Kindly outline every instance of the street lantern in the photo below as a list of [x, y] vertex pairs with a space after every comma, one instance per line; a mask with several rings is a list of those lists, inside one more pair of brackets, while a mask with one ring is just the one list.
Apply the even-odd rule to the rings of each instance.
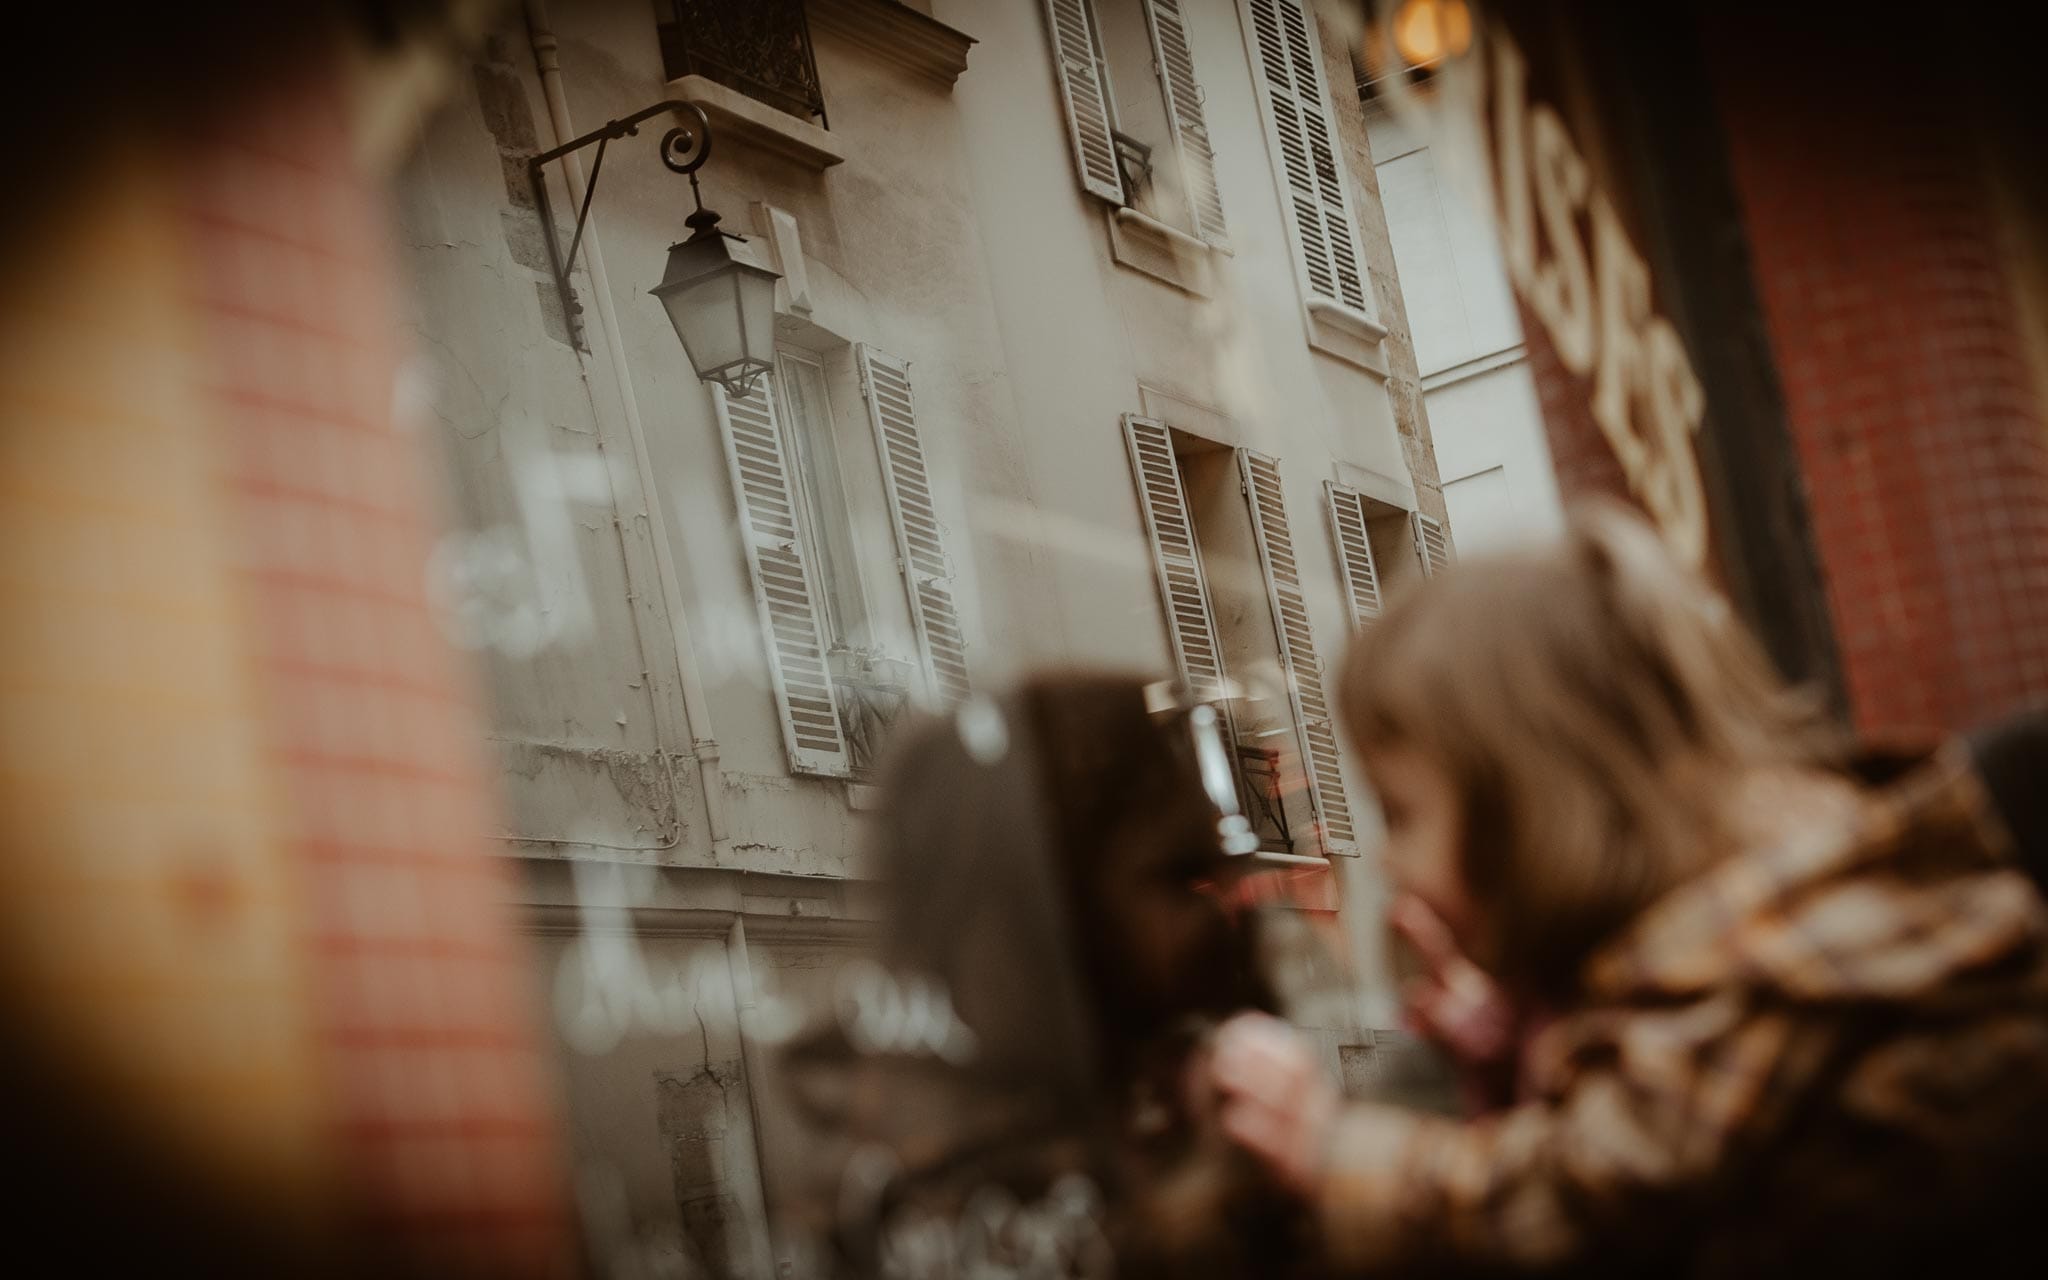
[[663, 280], [651, 292], [663, 305], [699, 380], [718, 383], [732, 397], [743, 397], [751, 392], [755, 380], [772, 367], [775, 288], [779, 275], [755, 262], [743, 239], [717, 229], [718, 215], [701, 207], [686, 221], [694, 229], [691, 237], [670, 247]]
[[[530, 159], [529, 170], [548, 250], [571, 333], [580, 341], [579, 313], [570, 278], [607, 145], [611, 139], [636, 134], [640, 121], [672, 110], [695, 117], [694, 126], [672, 128], [661, 141], [662, 160], [672, 171], [689, 176], [696, 209], [685, 221], [693, 234], [670, 247], [665, 275], [651, 293], [661, 302], [700, 381], [717, 384], [734, 398], [749, 395], [760, 377], [772, 367], [776, 272], [758, 264], [743, 237], [718, 229], [719, 214], [704, 207], [696, 173], [710, 155], [711, 135], [708, 119], [695, 104], [675, 100], [659, 103]], [[594, 142], [598, 145], [567, 256], [558, 252], [543, 167]]]

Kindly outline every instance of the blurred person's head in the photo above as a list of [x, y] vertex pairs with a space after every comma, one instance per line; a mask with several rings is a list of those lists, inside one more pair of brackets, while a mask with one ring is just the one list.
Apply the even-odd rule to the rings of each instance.
[[784, 1049], [779, 1073], [801, 1123], [771, 1155], [784, 1231], [854, 1261], [849, 1273], [870, 1275], [928, 1223], [932, 1205], [983, 1204], [989, 1192], [1101, 1216], [1076, 1220], [1142, 1274], [1205, 1274], [1231, 1249], [1261, 1256], [1296, 1239], [1292, 1206], [1272, 1200], [1187, 1089], [1187, 1064], [1209, 1017], [1274, 1006], [1256, 971], [1248, 918], [1227, 905], [1216, 884], [1247, 863], [1228, 848], [1240, 834], [1204, 782], [1199, 718], [1182, 705], [1156, 713], [1141, 679], [1064, 673], [1034, 677], [1003, 698], [973, 698], [950, 714], [903, 727], [891, 747], [870, 847], [884, 902], [875, 964], [862, 971], [911, 995], [889, 1021], [931, 1023], [934, 991], [968, 1034], [937, 1054], [926, 1043], [883, 1045], [824, 1019]]
[[1184, 715], [1151, 713], [1143, 684], [1124, 677], [1069, 677], [1034, 680], [1020, 691], [1016, 706], [1032, 723], [1041, 748], [1039, 768], [1048, 788], [1059, 853], [1081, 934], [1081, 956], [1088, 981], [1114, 1019], [1145, 1031], [1179, 1015], [1227, 1013], [1263, 996], [1250, 988], [1242, 931], [1211, 887], [1232, 860], [1223, 853], [1216, 804], [1209, 797]]
[[1132, 1045], [1190, 1015], [1221, 1014], [1261, 1002], [1241, 929], [1208, 885], [1224, 867], [1216, 806], [1208, 797], [1184, 723], [1151, 714], [1141, 680], [1111, 676], [1038, 676], [1001, 702], [978, 699], [946, 718], [910, 730], [896, 747], [876, 834], [877, 871], [890, 893], [884, 963], [928, 972], [948, 985], [957, 1009], [985, 1047], [988, 1069], [1012, 1068], [1071, 1079], [1075, 1063], [1119, 1069]]
[[1418, 895], [1448, 923], [1469, 955], [1507, 982], [1546, 996], [1567, 994], [1589, 952], [1659, 896], [1719, 857], [1730, 846], [1725, 799], [1734, 783], [1759, 771], [1809, 768], [1831, 750], [1813, 709], [1785, 686], [1721, 597], [1673, 559], [1645, 521], [1610, 504], [1577, 511], [1561, 541], [1541, 549], [1471, 560], [1399, 599], [1366, 630], [1347, 658], [1341, 685], [1343, 706], [1387, 823], [1384, 862], [1397, 889]]

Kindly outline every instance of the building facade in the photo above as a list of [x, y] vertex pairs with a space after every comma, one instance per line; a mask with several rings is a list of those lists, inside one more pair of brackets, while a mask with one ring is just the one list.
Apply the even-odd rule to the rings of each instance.
[[[1384, 594], [1449, 562], [1452, 536], [1366, 125], [1342, 28], [1306, 0], [812, 0], [804, 4], [535, 0], [494, 32], [398, 182], [404, 256], [415, 285], [409, 323], [444, 456], [452, 528], [434, 554], [433, 587], [449, 634], [482, 655], [506, 815], [499, 846], [516, 863], [556, 1032], [579, 1206], [604, 1271], [773, 1275], [762, 1139], [777, 1123], [760, 1044], [800, 1006], [828, 1008], [870, 925], [859, 851], [875, 756], [891, 724], [1057, 666], [1173, 677], [1226, 709], [1247, 810], [1298, 904], [1347, 942], [1358, 983], [1311, 1015], [1338, 1071], [1369, 1073], [1392, 1041], [1378, 944], [1373, 802], [1333, 716], [1327, 674]], [[548, 165], [536, 190], [532, 157], [664, 98], [697, 103], [715, 130], [702, 196], [778, 275], [773, 371], [740, 396], [698, 381], [650, 288], [689, 207], [687, 186], [655, 161], [668, 121]], [[575, 244], [566, 283], [552, 267]]]
[[1477, 189], [1446, 169], [1429, 127], [1430, 104], [1418, 104], [1414, 115], [1393, 108], [1376, 95], [1370, 71], [1361, 70], [1360, 86], [1389, 232], [1399, 270], [1447, 508], [1458, 531], [1458, 543], [1468, 554], [1505, 549], [1559, 531], [1563, 514], [1539, 398], [1495, 224]]

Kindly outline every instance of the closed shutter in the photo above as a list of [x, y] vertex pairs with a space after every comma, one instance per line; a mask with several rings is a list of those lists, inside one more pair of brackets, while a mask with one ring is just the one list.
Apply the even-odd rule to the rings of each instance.
[[1425, 578], [1432, 577], [1452, 565], [1454, 559], [1447, 532], [1441, 522], [1416, 510], [1410, 514], [1416, 551]]
[[1280, 163], [1301, 265], [1311, 294], [1365, 315], [1371, 314], [1358, 237], [1323, 84], [1313, 19], [1301, 0], [1243, 0], [1249, 16], [1264, 93], [1263, 100]]
[[907, 362], [864, 345], [857, 346], [863, 396], [867, 401], [921, 654], [933, 698], [948, 707], [965, 699], [969, 693], [964, 638], [954, 601], [952, 581], [932, 493], [929, 472], [916, 423]]
[[1273, 458], [1240, 448], [1238, 458], [1273, 612], [1281, 661], [1288, 674], [1290, 698], [1301, 741], [1301, 754], [1324, 853], [1355, 853], [1355, 834], [1341, 779], [1337, 731], [1325, 693], [1286, 515], [1279, 466]]
[[1226, 688], [1223, 660], [1195, 540], [1193, 525], [1167, 426], [1155, 420], [1126, 415], [1124, 426], [1146, 530], [1150, 538], [1175, 664], [1192, 697], [1207, 703], [1224, 699]]
[[1083, 189], [1121, 205], [1125, 196], [1114, 143], [1108, 79], [1090, 0], [1046, 0], [1046, 10], [1054, 51], [1054, 63], [1067, 112], [1069, 132]]
[[773, 379], [763, 377], [749, 396], [736, 399], [714, 386], [713, 394], [731, 471], [741, 533], [768, 652], [771, 679], [792, 771], [840, 776], [849, 772], [850, 758], [837, 714], [817, 603], [817, 590], [797, 523], [795, 481], [778, 416]]
[[1194, 74], [1193, 59], [1180, 0], [1145, 0], [1169, 123], [1176, 141], [1184, 185], [1198, 235], [1210, 244], [1223, 245], [1227, 239], [1209, 132], [1205, 122], [1203, 96]]
[[1362, 494], [1357, 491], [1326, 480], [1325, 488], [1332, 524], [1340, 572], [1354, 628], [1362, 628], [1381, 611], [1382, 597], [1371, 546]]

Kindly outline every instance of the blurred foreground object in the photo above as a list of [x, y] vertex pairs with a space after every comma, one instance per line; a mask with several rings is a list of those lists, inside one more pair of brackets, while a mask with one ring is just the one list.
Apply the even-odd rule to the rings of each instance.
[[[0, 634], [0, 981], [10, 1093], [36, 1125], [20, 1155], [37, 1170], [29, 1228], [89, 1265], [229, 1273], [555, 1275], [569, 1267], [566, 1221], [521, 952], [500, 910], [502, 871], [483, 854], [489, 813], [470, 691], [429, 621], [423, 573], [431, 520], [419, 459], [407, 437], [376, 153], [395, 146], [391, 120], [417, 112], [434, 41], [462, 30], [468, 5], [335, 5], [290, 12], [201, 5], [120, 25], [102, 49], [102, 24], [44, 16], [57, 60], [93, 41], [106, 91], [36, 136], [39, 182], [11, 212], [0, 274], [0, 593], [12, 621]], [[187, 79], [170, 95], [159, 59]]]
[[2014, 839], [2016, 856], [2044, 893], [2048, 893], [2048, 706], [2039, 706], [2002, 719], [1969, 734], [1967, 741], [1971, 756], [1988, 789], [1993, 804]]
[[[1666, 3], [1366, 0], [1354, 29], [1358, 62], [1448, 493], [1482, 484], [1476, 452], [1497, 419], [1538, 409], [1562, 494], [1624, 496], [1652, 516], [1676, 551], [1720, 580], [1787, 676], [1827, 692], [1840, 716], [1865, 733], [1956, 733], [2048, 695], [2048, 227], [2048, 113], [2041, 110], [2038, 46], [1977, 23], [1950, 56], [1929, 56], [1943, 24], [1851, 4]], [[1465, 546], [1480, 545], [1469, 499], [1451, 504]]]
[[[1207, 1024], [1240, 1009], [1274, 1009], [1278, 999], [1258, 960], [1258, 929], [1217, 883], [1258, 866], [1231, 849], [1229, 815], [1205, 786], [1188, 712], [1149, 716], [1139, 681], [1043, 676], [1001, 703], [977, 699], [901, 744], [880, 825], [876, 869], [889, 893], [882, 944], [868, 981], [896, 993], [885, 1007], [915, 1009], [915, 1035], [878, 1035], [882, 1022], [845, 1016], [869, 1006], [858, 998], [786, 1050], [794, 1106], [772, 1162], [783, 1170], [783, 1232], [817, 1276], [943, 1276], [979, 1257], [1004, 1273], [1063, 1277], [1318, 1275], [1295, 1216], [1222, 1142], [1202, 1102], [1184, 1090]], [[1283, 951], [1300, 959], [1309, 944], [1296, 936]]]
[[1270, 1021], [1234, 1024], [1219, 1035], [1214, 1068], [1230, 1133], [1318, 1206], [1331, 1252], [1353, 1264], [1712, 1277], [1965, 1274], [2040, 1275], [2048, 1257], [2036, 1203], [2048, 1160], [2048, 905], [2007, 857], [2008, 838], [1962, 745], [1846, 758], [1776, 677], [1722, 602], [1676, 565], [1644, 521], [1613, 510], [1579, 513], [1561, 547], [1480, 558], [1396, 602], [1352, 654], [1342, 684], [1343, 705], [1389, 819], [1383, 853], [1396, 890], [1425, 899], [1445, 929], [1422, 949], [1479, 964], [1524, 1016], [1510, 1023], [1517, 1079], [1485, 1115], [1459, 1122], [1365, 1104], [1328, 1123], [1335, 1090], [1317, 1079], [1311, 1052]]

